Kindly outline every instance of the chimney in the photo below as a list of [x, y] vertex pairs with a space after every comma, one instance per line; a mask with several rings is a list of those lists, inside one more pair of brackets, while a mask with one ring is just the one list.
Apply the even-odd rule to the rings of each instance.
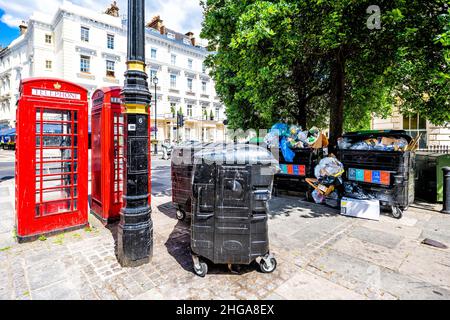
[[105, 14], [115, 17], [119, 17], [119, 8], [116, 1], [114, 1], [110, 6], [110, 7], [106, 9]]
[[21, 21], [23, 22], [19, 25], [20, 35], [22, 35], [26, 33], [28, 27], [26, 22], [25, 21]]
[[145, 26], [148, 28], [152, 28], [158, 31], [162, 34], [165, 34], [165, 27], [163, 23], [163, 20], [161, 20], [159, 14], [158, 16], [154, 16], [150, 22]]
[[194, 36], [192, 35], [194, 35], [193, 32], [187, 32], [185, 35], [188, 37], [191, 42], [193, 46], [196, 46], [196, 40]]

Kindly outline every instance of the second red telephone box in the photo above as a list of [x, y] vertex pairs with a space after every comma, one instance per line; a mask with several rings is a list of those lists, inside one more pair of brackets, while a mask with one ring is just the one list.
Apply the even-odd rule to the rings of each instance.
[[60, 79], [33, 78], [21, 80], [20, 93], [16, 114], [17, 118], [16, 177], [16, 217], [17, 237], [19, 241], [33, 240], [41, 235], [54, 233], [83, 227], [88, 224], [87, 214], [88, 196], [88, 139], [87, 90], [75, 84]]
[[124, 142], [124, 120], [121, 109], [121, 87], [109, 87], [99, 89], [95, 91], [92, 97], [91, 132], [91, 146], [92, 150], [91, 169], [91, 212], [104, 224], [118, 220], [122, 202]]

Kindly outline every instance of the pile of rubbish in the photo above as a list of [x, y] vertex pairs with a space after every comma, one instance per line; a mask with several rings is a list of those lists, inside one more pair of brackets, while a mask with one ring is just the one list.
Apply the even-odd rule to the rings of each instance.
[[352, 150], [365, 150], [388, 151], [407, 151], [409, 143], [405, 138], [399, 137], [401, 138], [385, 137], [371, 138], [364, 140], [355, 142], [348, 138], [338, 138], [338, 147], [343, 150], [347, 149]]
[[315, 168], [314, 172], [316, 179], [307, 178], [306, 180], [314, 189], [312, 196], [316, 203], [322, 203], [324, 202], [333, 207], [338, 207], [340, 196], [339, 188], [343, 183], [342, 176], [344, 172], [343, 164], [332, 155], [322, 159]]
[[292, 162], [295, 154], [291, 149], [303, 149], [307, 148], [314, 149], [324, 148], [328, 146], [328, 140], [324, 134], [316, 127], [313, 127], [309, 130], [302, 130], [302, 127], [294, 125], [289, 126], [284, 123], [276, 123], [271, 129], [264, 139], [264, 141], [269, 148], [280, 147], [284, 158], [288, 162]]
[[307, 178], [306, 181], [315, 189], [312, 193], [312, 197], [315, 203], [324, 203], [331, 207], [338, 208], [340, 205], [340, 200], [344, 197], [362, 200], [371, 200], [376, 198], [367, 192], [358, 184], [354, 182], [343, 182], [342, 176], [344, 172], [343, 164], [332, 155], [328, 156], [330, 157], [323, 158], [315, 168], [314, 174], [315, 172], [316, 179]]

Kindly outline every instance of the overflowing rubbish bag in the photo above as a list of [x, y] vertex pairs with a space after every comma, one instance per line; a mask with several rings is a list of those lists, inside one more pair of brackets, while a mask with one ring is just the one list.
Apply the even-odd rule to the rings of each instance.
[[344, 172], [344, 168], [341, 162], [336, 159], [335, 157], [331, 156], [329, 157], [323, 158], [315, 168], [315, 175], [317, 179], [322, 180], [329, 179], [330, 177], [335, 178], [341, 177]]
[[344, 168], [341, 162], [336, 159], [333, 155], [322, 159], [314, 169], [315, 177], [317, 178], [307, 178], [306, 181], [310, 186], [314, 188], [312, 195], [313, 200], [317, 203], [326, 203], [333, 207], [338, 206], [340, 196], [340, 192], [339, 190], [343, 184], [342, 176], [344, 172]]
[[403, 152], [408, 150], [409, 142], [405, 138], [401, 137], [380, 137], [382, 136], [365, 139], [361, 141], [352, 141], [352, 139], [348, 137], [343, 137], [338, 140], [338, 146], [340, 150], [364, 150], [387, 151], [401, 151]]
[[269, 149], [278, 148], [280, 167], [281, 171], [275, 175], [273, 188], [275, 196], [281, 192], [293, 195], [304, 195], [308, 198], [312, 190], [305, 179], [314, 177], [314, 169], [318, 162], [323, 156], [324, 150], [328, 145], [328, 141], [318, 128], [314, 127], [308, 130], [303, 130], [301, 126], [295, 125], [288, 125], [284, 123], [275, 123], [272, 127], [268, 134], [264, 138], [264, 142]]
[[302, 126], [293, 125], [289, 126], [283, 123], [277, 123], [272, 126], [270, 131], [263, 140], [270, 147], [268, 148], [277, 147], [281, 144], [282, 148], [287, 146], [292, 149], [298, 149], [311, 148], [315, 149], [320, 148], [324, 148], [328, 146], [328, 140], [324, 134], [315, 126], [308, 130], [302, 130]]

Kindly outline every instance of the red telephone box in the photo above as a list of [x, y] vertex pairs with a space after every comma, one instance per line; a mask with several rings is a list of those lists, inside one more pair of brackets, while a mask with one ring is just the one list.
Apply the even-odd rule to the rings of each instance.
[[119, 215], [122, 204], [124, 141], [124, 120], [121, 109], [121, 87], [110, 87], [96, 90], [92, 97], [93, 106], [91, 116], [91, 148], [92, 152], [91, 173], [91, 212], [100, 220], [105, 224], [119, 219]]
[[16, 170], [15, 174], [16, 182], [16, 222], [18, 242], [34, 240], [41, 235], [49, 234], [81, 228], [88, 225], [87, 207], [88, 203], [88, 134], [87, 91], [80, 86], [60, 79], [33, 78], [22, 80], [20, 87], [20, 96], [17, 108]]

